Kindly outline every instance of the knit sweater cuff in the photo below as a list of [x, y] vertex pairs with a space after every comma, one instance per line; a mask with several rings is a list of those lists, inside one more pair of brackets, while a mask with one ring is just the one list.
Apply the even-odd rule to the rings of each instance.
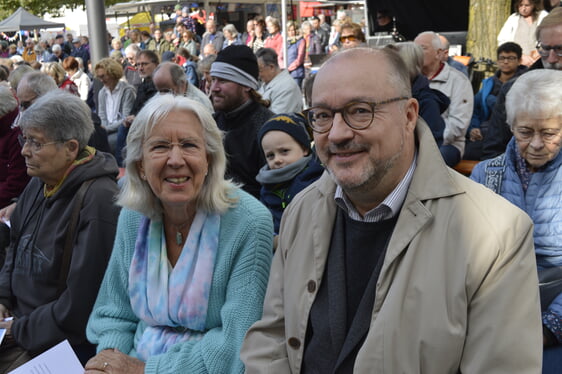
[[558, 343], [562, 343], [562, 316], [556, 313], [551, 310], [548, 310], [542, 313], [542, 317], [543, 325], [547, 327], [550, 332], [555, 336]]

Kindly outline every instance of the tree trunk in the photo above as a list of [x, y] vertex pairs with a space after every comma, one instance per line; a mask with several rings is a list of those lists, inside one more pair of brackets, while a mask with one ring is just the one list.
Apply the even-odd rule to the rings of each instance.
[[470, 0], [469, 19], [469, 28], [467, 38], [467, 51], [471, 53], [475, 59], [486, 58], [496, 61], [497, 37], [501, 28], [511, 13], [511, 0]]

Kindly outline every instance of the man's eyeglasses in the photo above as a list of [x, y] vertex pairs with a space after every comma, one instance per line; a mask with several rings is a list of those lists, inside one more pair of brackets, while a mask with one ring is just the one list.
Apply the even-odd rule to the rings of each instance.
[[38, 142], [32, 138], [24, 136], [20, 134], [18, 137], [18, 141], [21, 147], [23, 148], [26, 144], [30, 146], [31, 150], [31, 151], [35, 153], [40, 151], [44, 146], [60, 143], [62, 141], [58, 141], [42, 143]]
[[546, 129], [539, 131], [535, 131], [531, 129], [522, 127], [524, 128], [514, 128], [514, 136], [518, 143], [524, 144], [531, 143], [537, 134], [544, 144], [551, 144], [558, 143], [561, 131], [556, 129]]
[[556, 45], [552, 46], [543, 44], [542, 43], [538, 43], [536, 48], [537, 48], [538, 53], [543, 57], [547, 57], [550, 55], [550, 51], [553, 50], [555, 54], [559, 57], [562, 57], [562, 45]]
[[334, 117], [336, 113], [341, 113], [345, 123], [351, 128], [357, 130], [362, 130], [368, 128], [373, 121], [376, 109], [379, 106], [403, 100], [408, 100], [409, 97], [402, 96], [378, 102], [351, 102], [339, 109], [334, 109], [323, 107], [313, 107], [303, 111], [309, 126], [314, 132], [321, 133], [326, 133], [332, 128]]
[[507, 61], [512, 62], [518, 60], [518, 57], [516, 56], [499, 56], [498, 59], [498, 61]]
[[346, 41], [353, 42], [354, 42], [358, 40], [358, 38], [356, 36], [352, 35], [348, 35], [346, 36], [341, 36], [340, 38], [340, 42], [343, 43], [348, 42]]

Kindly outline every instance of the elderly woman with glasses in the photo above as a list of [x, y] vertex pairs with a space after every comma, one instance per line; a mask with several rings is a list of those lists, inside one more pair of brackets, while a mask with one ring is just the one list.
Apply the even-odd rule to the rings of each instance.
[[87, 334], [90, 341], [97, 345], [98, 354], [86, 364], [86, 373], [110, 372], [114, 373], [244, 373], [239, 353], [243, 338], [250, 325], [261, 317], [263, 301], [267, 285], [272, 249], [273, 230], [271, 214], [261, 203], [224, 178], [226, 162], [221, 133], [208, 109], [199, 103], [181, 96], [165, 94], [153, 97], [136, 116], [127, 138], [128, 149], [126, 159], [127, 179], [116, 202], [123, 208], [119, 221], [113, 254], [88, 325]]
[[112, 201], [118, 190], [115, 179], [118, 174], [118, 168], [112, 156], [86, 145], [94, 129], [88, 106], [77, 96], [56, 89], [39, 98], [21, 115], [18, 124], [22, 132], [20, 142], [28, 173], [32, 178], [20, 197], [11, 218], [11, 243], [0, 276], [0, 317], [12, 316], [13, 320], [0, 322], [0, 328], [6, 328], [6, 335], [0, 347], [0, 372], [7, 372], [33, 357], [67, 338], [83, 362], [95, 354], [95, 349], [86, 339], [86, 323], [93, 306], [112, 248], [119, 210]]
[[[529, 214], [534, 223], [534, 239], [537, 264], [540, 278], [547, 274], [558, 280], [562, 279], [562, 157], [560, 151], [562, 144], [562, 98], [559, 91], [562, 86], [562, 72], [544, 69], [527, 72], [519, 77], [508, 93], [506, 99], [507, 122], [510, 124], [513, 136], [507, 147], [506, 152], [496, 158], [477, 164], [470, 178], [487, 186]], [[553, 294], [553, 287], [541, 287], [541, 302], [543, 311], [544, 341], [545, 350], [543, 362], [543, 373], [559, 372], [562, 362], [562, 287], [555, 288], [554, 299], [548, 297], [548, 293]]]

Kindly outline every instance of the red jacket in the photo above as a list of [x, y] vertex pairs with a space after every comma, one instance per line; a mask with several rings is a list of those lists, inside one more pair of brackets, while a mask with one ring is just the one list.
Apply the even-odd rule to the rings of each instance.
[[19, 196], [24, 189], [30, 179], [26, 171], [25, 161], [21, 153], [21, 147], [18, 141], [18, 135], [22, 133], [19, 127], [12, 128], [12, 125], [19, 112], [17, 106], [13, 111], [0, 118], [0, 209], [9, 205], [11, 199]]

